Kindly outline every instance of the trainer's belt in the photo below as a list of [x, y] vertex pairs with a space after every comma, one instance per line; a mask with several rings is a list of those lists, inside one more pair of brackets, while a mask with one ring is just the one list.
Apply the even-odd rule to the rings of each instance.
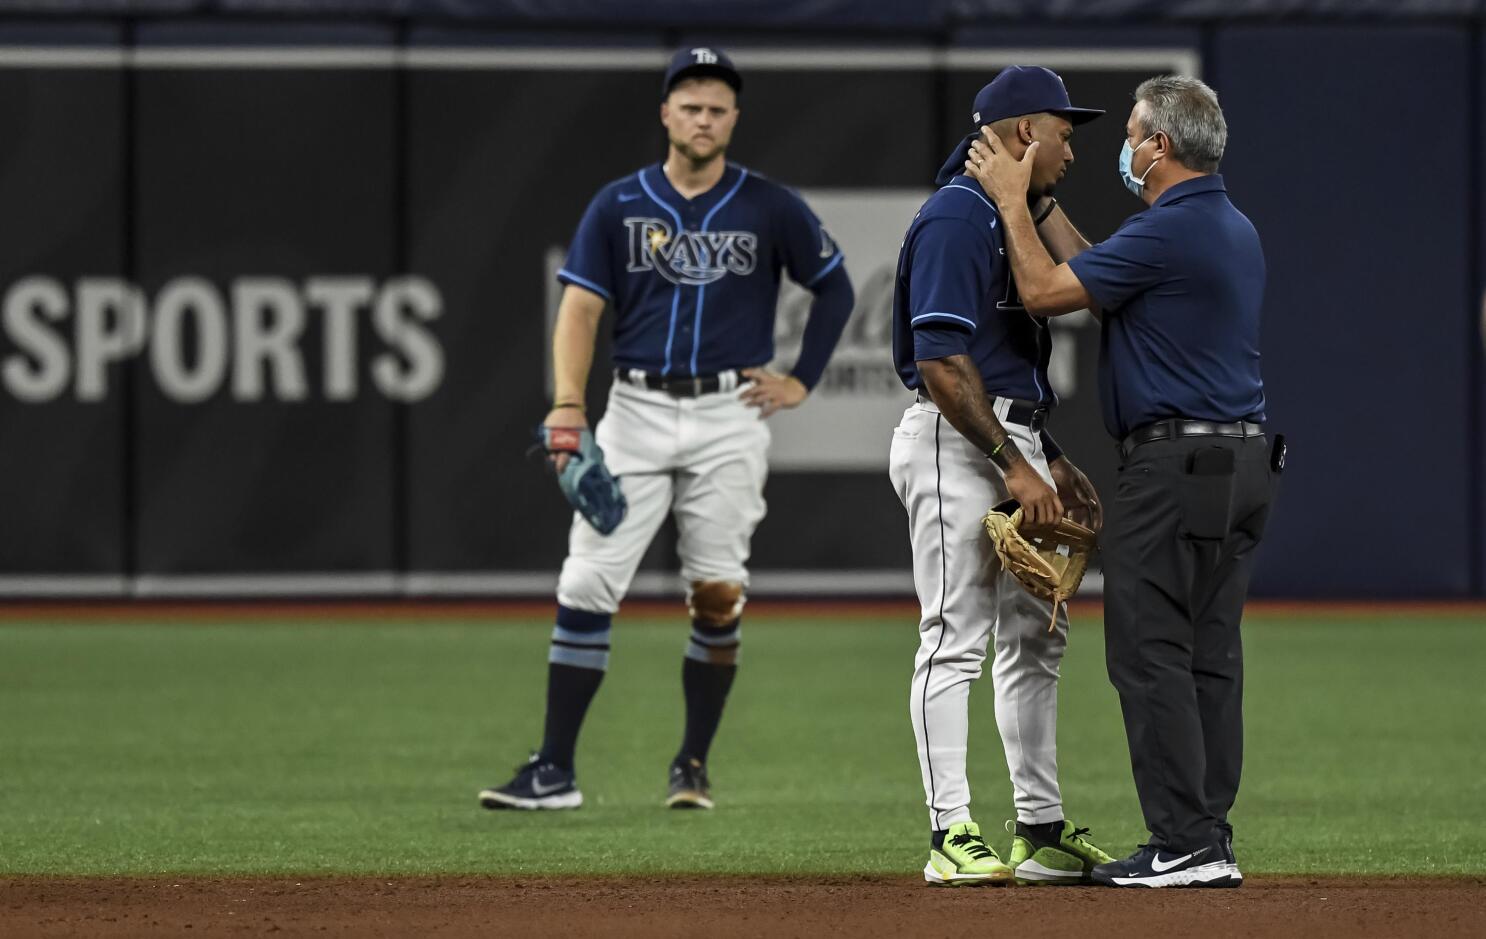
[[[1004, 423], [1012, 423], [1027, 427], [1033, 433], [1039, 433], [1044, 429], [1051, 414], [1051, 408], [1034, 402], [1017, 399], [1011, 399], [994, 396], [988, 396], [993, 408], [997, 413], [998, 419]], [[917, 393], [917, 402], [922, 403], [933, 404], [932, 399], [920, 389]], [[1001, 409], [1005, 406], [1004, 415]]]
[[1237, 438], [1263, 436], [1263, 425], [1246, 421], [1227, 423], [1176, 418], [1157, 421], [1136, 428], [1118, 445], [1122, 456], [1127, 456], [1136, 447], [1146, 443], [1180, 438], [1213, 436]]
[[636, 369], [614, 369], [615, 380], [639, 388], [664, 392], [674, 397], [682, 398], [697, 397], [705, 394], [735, 390], [745, 381], [737, 370], [729, 370], [711, 375], [685, 376], [668, 376]]

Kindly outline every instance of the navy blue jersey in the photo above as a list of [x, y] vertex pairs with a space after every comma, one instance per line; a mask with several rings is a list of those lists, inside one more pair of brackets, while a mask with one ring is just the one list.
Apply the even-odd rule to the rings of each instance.
[[689, 201], [674, 191], [658, 163], [604, 186], [591, 202], [578, 227], [558, 280], [588, 289], [610, 301], [616, 311], [613, 356], [616, 366], [675, 376], [712, 375], [725, 370], [764, 365], [774, 358], [775, 314], [781, 269], [802, 286], [813, 287], [842, 264], [843, 256], [815, 215], [795, 191], [730, 163], [717, 186]]
[[1265, 420], [1265, 395], [1260, 370], [1260, 321], [1267, 266], [1255, 226], [1230, 202], [1221, 176], [1208, 174], [1169, 187], [1147, 210], [1129, 218], [1111, 238], [1070, 259], [1070, 268], [1103, 311], [1100, 369], [1101, 402], [1107, 431], [1118, 440], [1146, 423], [1176, 417], [1225, 422]]
[[1051, 352], [1051, 335], [1046, 320], [1030, 316], [1021, 304], [1007, 260], [999, 214], [975, 180], [960, 174], [927, 200], [908, 229], [898, 260], [893, 312], [893, 352], [899, 374], [906, 387], [916, 390], [923, 385], [916, 362], [968, 353], [979, 369], [988, 394], [1054, 405], [1058, 401], [1048, 382], [1047, 370]]

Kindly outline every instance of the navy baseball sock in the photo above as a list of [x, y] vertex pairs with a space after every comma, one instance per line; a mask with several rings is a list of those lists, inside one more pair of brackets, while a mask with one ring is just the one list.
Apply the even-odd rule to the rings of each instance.
[[683, 662], [682, 682], [686, 709], [685, 733], [677, 759], [693, 758], [705, 764], [711, 743], [719, 725], [725, 702], [736, 675], [740, 624], [739, 619], [721, 627], [710, 626], [694, 619], [692, 633]]
[[559, 606], [549, 654], [549, 676], [544, 737], [540, 757], [568, 770], [573, 770], [577, 738], [587, 710], [601, 683], [608, 665], [611, 616]]

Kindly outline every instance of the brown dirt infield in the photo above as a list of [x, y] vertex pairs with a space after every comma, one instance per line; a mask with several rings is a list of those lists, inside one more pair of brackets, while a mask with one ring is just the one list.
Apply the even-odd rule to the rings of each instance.
[[1441, 937], [1486, 935], [1486, 878], [1434, 879], [1411, 878], [1253, 877], [1239, 890], [1114, 890], [1095, 888], [928, 888], [917, 878], [482, 878], [54, 878], [0, 877], [0, 937], [203, 935], [346, 936], [607, 936], [767, 937], [1004, 935], [1019, 937], [1118, 936], [1287, 937], [1312, 936]]

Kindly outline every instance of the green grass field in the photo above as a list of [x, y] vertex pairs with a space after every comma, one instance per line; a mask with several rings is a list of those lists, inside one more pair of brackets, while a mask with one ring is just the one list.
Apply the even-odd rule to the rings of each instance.
[[[503, 781], [539, 740], [548, 626], [542, 622], [294, 622], [145, 625], [138, 623], [0, 623], [0, 873], [70, 874], [231, 873], [914, 873], [923, 863], [927, 827], [905, 700], [916, 629], [906, 619], [756, 618], [745, 623], [743, 667], [711, 761], [718, 811], [674, 814], [661, 808], [665, 772], [680, 732], [679, 662], [686, 629], [678, 619], [624, 619], [616, 628], [612, 666], [580, 743], [578, 771], [588, 804], [573, 814], [489, 813], [476, 807], [476, 790]], [[1486, 872], [1486, 625], [1477, 613], [1250, 618], [1247, 627], [1249, 761], [1234, 820], [1246, 872], [1380, 872], [1450, 874]], [[1106, 849], [1123, 854], [1143, 836], [1115, 696], [1104, 675], [1102, 635], [1086, 618], [1076, 623], [1062, 683], [1060, 757], [1066, 806]], [[987, 677], [973, 696], [971, 775], [977, 818], [993, 831], [1012, 811]]]

